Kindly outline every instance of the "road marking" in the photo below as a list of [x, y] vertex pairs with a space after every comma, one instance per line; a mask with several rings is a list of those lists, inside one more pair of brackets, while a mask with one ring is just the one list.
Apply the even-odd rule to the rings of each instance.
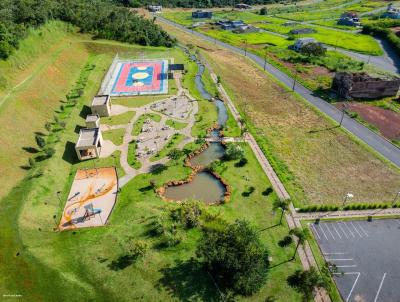
[[332, 224], [333, 227], [339, 237], [340, 240], [342, 238], [338, 231], [337, 230], [334, 224]]
[[347, 253], [344, 252], [334, 252], [330, 253], [322, 253], [325, 255], [342, 255]]
[[386, 276], [386, 272], [385, 272], [380, 283], [377, 293], [375, 297], [374, 302], [376, 302], [380, 293], [382, 286]]
[[351, 261], [354, 259], [350, 258], [348, 259], [326, 259], [326, 261]]
[[357, 223], [357, 225], [365, 235], [367, 238], [368, 236], [368, 234], [365, 230], [360, 223]]
[[354, 239], [355, 237], [355, 236], [351, 230], [344, 221], [343, 223], [348, 230], [352, 236]]
[[315, 224], [311, 224], [311, 226], [313, 229], [315, 234], [317, 235], [318, 239], [322, 239], [321, 238], [314, 225]]
[[357, 265], [342, 265], [340, 266], [336, 265], [337, 268], [344, 268], [353, 267], [357, 267]]
[[357, 276], [349, 293], [346, 299], [346, 302], [348, 302], [356, 285], [360, 275], [360, 272], [351, 272], [347, 273], [343, 273], [346, 274], [357, 274]]
[[328, 226], [328, 224], [325, 224], [325, 226], [332, 237], [334, 241], [335, 239], [335, 238], [333, 234]]
[[355, 226], [351, 220], [350, 223], [353, 227], [357, 233], [362, 239], [363, 237], [356, 227]]
[[347, 239], [348, 237], [346, 233], [342, 227], [340, 223], [338, 223], [338, 226], [341, 230], [345, 236]]
[[329, 240], [325, 233], [325, 232], [320, 224], [319, 227], [326, 239]]

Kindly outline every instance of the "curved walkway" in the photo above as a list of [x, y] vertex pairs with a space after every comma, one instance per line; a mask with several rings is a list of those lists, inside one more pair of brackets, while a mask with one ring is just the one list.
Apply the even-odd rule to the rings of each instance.
[[[357, 137], [366, 144], [395, 165], [400, 167], [400, 149], [384, 138], [375, 133], [363, 125], [352, 119], [346, 115], [343, 120], [342, 126], [348, 131]], [[311, 104], [335, 121], [339, 123], [342, 115], [342, 112], [322, 99], [314, 95], [312, 91], [297, 83], [294, 90]], [[245, 55], [245, 50], [220, 41], [198, 32], [190, 30], [181, 25], [177, 24], [162, 17], [158, 16], [157, 18], [161, 21], [188, 33], [196, 36], [242, 55]], [[292, 87], [294, 82], [293, 79], [272, 65], [268, 63], [266, 65], [266, 71], [268, 72], [287, 87]], [[265, 59], [251, 53], [247, 53], [247, 56], [258, 65], [262, 68], [264, 65], [264, 60]]]

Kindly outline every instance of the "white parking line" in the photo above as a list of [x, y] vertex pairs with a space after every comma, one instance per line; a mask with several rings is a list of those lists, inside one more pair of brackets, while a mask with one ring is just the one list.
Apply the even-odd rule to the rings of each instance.
[[326, 239], [329, 240], [326, 234], [325, 233], [325, 232], [320, 224], [319, 227], [323, 234]]
[[342, 255], [347, 253], [344, 252], [334, 252], [330, 253], [322, 253], [325, 255]]
[[311, 224], [311, 226], [313, 229], [315, 234], [317, 235], [318, 239], [322, 239], [321, 238], [319, 234], [314, 225], [315, 224]]
[[337, 268], [344, 268], [353, 267], [357, 267], [357, 265], [342, 265], [340, 266], [336, 265]]
[[365, 230], [360, 223], [356, 223], [357, 225], [364, 234], [367, 238], [368, 236], [368, 234]]
[[354, 259], [350, 258], [348, 259], [326, 259], [326, 261], [351, 261]]
[[348, 302], [356, 285], [358, 280], [360, 276], [360, 272], [346, 272], [344, 273], [332, 273], [335, 275], [341, 275], [343, 274], [348, 275], [357, 274], [357, 276], [349, 293], [345, 301]]
[[348, 237], [346, 233], [342, 227], [340, 223], [338, 223], [338, 226], [341, 230], [345, 236], [347, 240]]
[[335, 226], [335, 224], [332, 224], [333, 227], [335, 231], [339, 237], [340, 240], [342, 238], [340, 234], [337, 230]]
[[351, 230], [345, 222], [343, 222], [343, 223], [352, 236], [354, 239], [355, 237], [355, 236]]
[[377, 293], [375, 297], [374, 302], [376, 302], [380, 293], [382, 286], [386, 276], [386, 272], [385, 272], [380, 283]]
[[335, 238], [333, 234], [328, 226], [328, 224], [325, 224], [326, 229], [327, 229], [331, 236], [332, 236], [333, 240], [335, 240]]
[[363, 237], [356, 227], [355, 226], [351, 220], [350, 223], [353, 227], [357, 233], [362, 239]]

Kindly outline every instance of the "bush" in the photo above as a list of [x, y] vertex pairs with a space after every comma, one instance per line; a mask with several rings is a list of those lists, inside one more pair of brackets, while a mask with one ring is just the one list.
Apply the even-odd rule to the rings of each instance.
[[40, 135], [38, 133], [35, 137], [36, 142], [39, 148], [41, 148], [41, 149], [45, 147], [46, 143], [44, 138]]
[[175, 221], [179, 221], [184, 227], [188, 228], [192, 228], [196, 227], [200, 225], [200, 217], [202, 213], [202, 205], [200, 202], [196, 201], [185, 201], [177, 208], [171, 211], [171, 216]]
[[290, 236], [285, 236], [283, 239], [278, 242], [278, 245], [281, 247], [286, 247], [290, 245], [293, 241], [292, 237]]
[[170, 150], [167, 155], [170, 159], [174, 160], [178, 160], [180, 158], [184, 155], [184, 152], [181, 150], [175, 148], [171, 150]]
[[267, 8], [266, 7], [262, 7], [260, 10], [259, 14], [262, 15], [267, 15]]
[[197, 249], [196, 255], [202, 258], [204, 265], [214, 277], [216, 281], [221, 287], [232, 290], [236, 293], [244, 295], [250, 295], [259, 290], [265, 282], [269, 264], [268, 259], [268, 252], [261, 242], [258, 231], [247, 222], [242, 220], [237, 220], [234, 224], [222, 224], [217, 227], [204, 229], [202, 238]]
[[287, 278], [288, 285], [292, 287], [297, 291], [303, 295], [306, 301], [311, 300], [313, 296], [313, 292], [315, 287], [326, 287], [326, 283], [322, 277], [314, 267], [312, 267], [308, 270], [304, 271], [298, 270], [293, 274]]
[[226, 158], [229, 160], [235, 160], [240, 159], [244, 157], [244, 151], [239, 145], [233, 144], [229, 144], [225, 152]]

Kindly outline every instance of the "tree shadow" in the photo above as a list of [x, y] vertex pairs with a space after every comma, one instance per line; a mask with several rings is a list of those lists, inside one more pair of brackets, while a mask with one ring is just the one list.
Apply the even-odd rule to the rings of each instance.
[[64, 152], [62, 158], [65, 161], [71, 164], [75, 164], [78, 163], [78, 159], [75, 150], [75, 144], [69, 141], [67, 141], [65, 147]]
[[286, 263], [288, 263], [292, 261], [292, 259], [287, 259], [289, 260], [285, 260], [281, 262], [276, 264], [269, 267], [269, 269], [273, 269], [274, 268], [282, 265]]
[[148, 186], [143, 187], [138, 190], [141, 192], [145, 192], [153, 190], [153, 186], [152, 185], [148, 185]]
[[34, 154], [39, 152], [40, 151], [36, 148], [32, 147], [22, 147], [23, 150], [29, 153]]
[[76, 134], [79, 134], [81, 129], [85, 128], [85, 127], [78, 125], [76, 125], [74, 131]]
[[262, 192], [262, 195], [265, 196], [269, 196], [273, 191], [274, 190], [270, 187], [266, 188], [266, 190]]
[[109, 269], [115, 271], [123, 270], [124, 269], [131, 265], [137, 260], [137, 256], [135, 255], [131, 255], [127, 254], [127, 255], [120, 256], [115, 260], [112, 261], [108, 266]]
[[328, 127], [321, 129], [311, 130], [307, 131], [307, 133], [311, 134], [320, 132], [332, 130], [336, 128], [338, 128], [341, 126], [337, 125], [336, 126]]
[[164, 171], [168, 169], [168, 167], [166, 165], [162, 164], [155, 164], [150, 167], [150, 173], [156, 175], [160, 174]]
[[85, 104], [82, 108], [82, 109], [79, 114], [80, 117], [84, 119], [86, 119], [87, 115], [91, 114], [91, 110], [90, 107], [89, 107], [86, 105]]
[[180, 261], [176, 261], [174, 266], [167, 267], [160, 270], [163, 276], [159, 281], [159, 285], [168, 291], [172, 295], [181, 301], [192, 301], [196, 300], [205, 301], [220, 301], [220, 297], [216, 288], [209, 275], [204, 269], [202, 264], [192, 258], [191, 260], [184, 262]]
[[264, 228], [258, 231], [261, 232], [274, 228], [279, 226], [279, 222], [278, 224], [275, 224], [268, 227]]

